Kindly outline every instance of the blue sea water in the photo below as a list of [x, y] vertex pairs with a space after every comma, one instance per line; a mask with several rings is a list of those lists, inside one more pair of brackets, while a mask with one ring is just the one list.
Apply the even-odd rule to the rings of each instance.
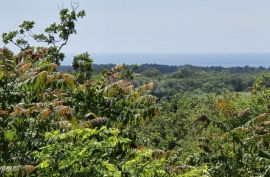
[[[183, 65], [187, 64], [199, 66], [221, 66], [225, 67], [242, 66], [256, 66], [256, 67], [260, 66], [269, 67], [270, 65], [270, 53], [204, 53], [202, 54], [196, 53], [197, 54], [191, 53], [135, 53], [94, 53], [90, 55], [94, 59], [94, 63], [99, 64], [107, 64], [111, 63], [116, 64], [123, 64], [121, 63], [130, 64], [144, 64], [146, 63], [151, 64], [156, 63], [154, 64], [177, 65]], [[62, 65], [71, 65], [73, 56], [72, 54], [68, 54], [66, 58]]]

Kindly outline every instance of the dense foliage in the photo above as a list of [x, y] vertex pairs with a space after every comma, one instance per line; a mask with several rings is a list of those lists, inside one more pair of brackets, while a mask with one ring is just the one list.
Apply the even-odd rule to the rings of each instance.
[[[136, 76], [133, 81], [134, 84], [138, 86], [149, 82], [154, 82], [154, 87], [151, 93], [159, 98], [167, 97], [171, 97], [175, 95], [180, 92], [196, 91], [201, 91], [207, 93], [222, 93], [225, 91], [233, 91], [237, 92], [250, 91], [257, 76], [258, 76], [262, 73], [266, 73], [270, 71], [269, 68], [260, 67], [258, 68], [246, 66], [247, 67], [233, 67], [229, 68], [217, 67], [202, 67], [186, 65], [182, 66], [172, 66], [153, 64], [145, 64], [137, 66], [136, 71], [135, 69]], [[101, 65], [93, 64], [93, 71], [97, 72], [101, 70], [107, 70], [112, 68], [116, 65], [109, 64], [105, 65]], [[61, 66], [58, 70], [65, 72], [72, 72], [72, 66]]]
[[[44, 34], [33, 34], [34, 22], [24, 22], [18, 30], [3, 34], [3, 42], [8, 43], [13, 43], [20, 48], [20, 52], [16, 54], [4, 47], [0, 49], [0, 175], [5, 176], [139, 176], [145, 177], [166, 176], [222, 176], [266, 176], [270, 176], [270, 121], [269, 117], [270, 109], [270, 76], [267, 69], [261, 68], [223, 68], [219, 67], [207, 68], [189, 66], [175, 67], [165, 67], [165, 71], [152, 65], [134, 74], [135, 67], [123, 65], [113, 66], [106, 69], [94, 72], [92, 60], [87, 52], [74, 57], [73, 68], [70, 72], [60, 72], [58, 66], [64, 55], [61, 51], [62, 47], [67, 44], [70, 35], [76, 33], [75, 22], [85, 15], [84, 11], [77, 11], [77, 6], [70, 9], [61, 9], [60, 14], [60, 23], [54, 23], [44, 30]], [[38, 42], [45, 42], [47, 45], [33, 46], [23, 37], [31, 37]]]
[[259, 68], [248, 67], [242, 68], [235, 67], [235, 68], [209, 67], [200, 67], [185, 65], [187, 66], [181, 66], [174, 72], [166, 74], [162, 74], [161, 75], [162, 71], [155, 68], [148, 68], [136, 77], [135, 83], [139, 84], [151, 81], [153, 81], [155, 86], [152, 93], [159, 98], [164, 97], [171, 97], [175, 95], [180, 92], [201, 91], [205, 93], [218, 93], [220, 94], [226, 91], [234, 91], [236, 92], [251, 91], [252, 86], [255, 79], [261, 73], [265, 72], [269, 72], [269, 70], [263, 67]]

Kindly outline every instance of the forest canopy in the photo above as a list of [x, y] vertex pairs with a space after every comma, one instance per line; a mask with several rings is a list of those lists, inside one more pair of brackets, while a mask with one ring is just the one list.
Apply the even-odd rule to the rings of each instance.
[[[5, 47], [0, 48], [0, 175], [5, 176], [119, 176], [149, 177], [164, 176], [194, 177], [201, 176], [229, 177], [250, 176], [270, 176], [270, 121], [269, 117], [270, 109], [270, 75], [268, 69], [247, 67], [243, 68], [200, 67], [190, 66], [172, 67], [145, 65], [139, 67], [123, 65], [110, 66], [105, 69], [96, 69], [93, 60], [87, 52], [74, 57], [72, 70], [67, 71], [58, 67], [65, 57], [62, 48], [69, 43], [70, 36], [77, 33], [76, 22], [85, 16], [85, 11], [79, 11], [77, 5], [69, 9], [65, 8], [59, 11], [59, 23], [53, 23], [44, 29], [43, 33], [33, 33], [35, 22], [29, 21], [24, 21], [17, 30], [2, 34], [3, 43], [7, 44], [11, 43], [18, 47], [20, 51], [16, 53]], [[32, 40], [41, 45], [30, 45]]]

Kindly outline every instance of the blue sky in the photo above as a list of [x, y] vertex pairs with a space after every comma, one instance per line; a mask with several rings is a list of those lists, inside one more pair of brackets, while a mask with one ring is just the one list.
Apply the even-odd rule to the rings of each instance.
[[[270, 52], [270, 0], [78, 0], [81, 9], [85, 9], [88, 15], [78, 23], [78, 34], [72, 37], [68, 46], [64, 47], [64, 51], [70, 53], [75, 53], [87, 51], [91, 53], [117, 53], [121, 52], [140, 53], [205, 53], [266, 52]], [[57, 21], [58, 7], [62, 5], [69, 7], [71, 1], [51, 0], [2, 0], [0, 8], [0, 33], [6, 32], [15, 29], [24, 20], [33, 20], [37, 22], [37, 29], [40, 30], [52, 22]]]

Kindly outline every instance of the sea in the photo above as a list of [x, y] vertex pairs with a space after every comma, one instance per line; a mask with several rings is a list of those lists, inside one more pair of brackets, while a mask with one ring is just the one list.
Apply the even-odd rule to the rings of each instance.
[[[261, 66], [266, 67], [270, 67], [270, 53], [94, 53], [89, 55], [93, 58], [95, 64], [124, 64], [122, 63], [129, 64], [153, 64], [174, 65], [178, 66], [183, 65], [208, 66], [220, 66], [224, 67], [249, 66], [259, 67]], [[62, 65], [71, 65], [74, 54], [66, 54], [66, 58], [62, 63]]]

